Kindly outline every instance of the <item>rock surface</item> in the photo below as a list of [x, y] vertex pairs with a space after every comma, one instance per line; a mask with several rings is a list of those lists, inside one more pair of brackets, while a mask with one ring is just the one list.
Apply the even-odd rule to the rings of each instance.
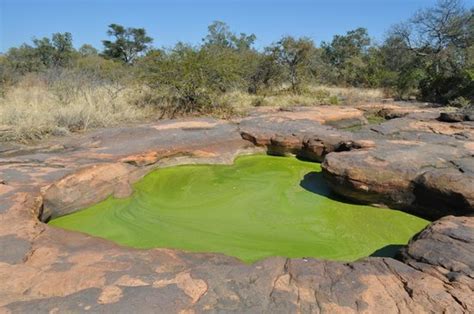
[[436, 115], [422, 116], [414, 114], [398, 119], [394, 119], [354, 134], [354, 141], [373, 139], [374, 146], [364, 149], [358, 149], [326, 156], [322, 167], [326, 178], [336, 192], [354, 200], [375, 204], [383, 204], [393, 208], [410, 211], [426, 217], [437, 218], [450, 214], [463, 215], [474, 214], [474, 165], [473, 161], [474, 151], [474, 124], [461, 123], [451, 124], [440, 122], [435, 119]]
[[474, 105], [469, 105], [464, 108], [458, 109], [453, 111], [441, 112], [439, 117], [439, 121], [450, 122], [474, 121]]
[[[473, 126], [470, 122], [446, 123], [438, 121], [439, 111], [424, 106], [389, 104], [373, 104], [359, 109], [347, 108], [338, 116], [339, 107], [298, 108], [290, 112], [262, 110], [236, 124], [210, 119], [193, 119], [182, 121], [166, 121], [143, 126], [100, 130], [88, 134], [53, 140], [33, 146], [8, 144], [0, 148], [0, 312], [27, 312], [44, 313], [67, 312], [158, 312], [162, 313], [233, 312], [305, 313], [336, 312], [340, 313], [365, 312], [383, 313], [429, 312], [474, 313], [474, 296], [473, 137]], [[166, 249], [139, 250], [119, 246], [105, 240], [55, 228], [41, 222], [74, 211], [112, 195], [125, 196], [132, 192], [129, 185], [154, 168], [185, 163], [230, 163], [238, 154], [262, 151], [278, 154], [293, 153], [312, 160], [324, 161], [325, 175], [337, 193], [361, 202], [383, 204], [433, 217], [442, 217], [418, 235], [401, 251], [398, 259], [371, 257], [351, 263], [304, 259], [270, 258], [251, 265], [243, 264], [234, 258], [216, 254], [192, 253]], [[387, 118], [399, 117], [377, 125], [368, 125], [352, 133], [328, 126], [344, 127], [356, 120], [367, 123], [361, 113], [381, 110]], [[469, 216], [446, 216], [452, 214]]]

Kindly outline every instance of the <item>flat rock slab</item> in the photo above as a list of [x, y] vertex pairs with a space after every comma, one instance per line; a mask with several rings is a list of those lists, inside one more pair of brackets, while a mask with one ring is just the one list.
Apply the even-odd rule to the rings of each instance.
[[[377, 104], [361, 109], [336, 107], [300, 108], [287, 112], [263, 108], [237, 124], [213, 119], [190, 119], [127, 127], [100, 130], [63, 139], [54, 139], [33, 146], [9, 145], [0, 150], [0, 297], [0, 312], [28, 312], [43, 313], [66, 312], [157, 312], [161, 313], [228, 312], [266, 312], [277, 313], [300, 312], [388, 312], [433, 312], [474, 313], [474, 216], [445, 216], [451, 214], [472, 215], [472, 126], [466, 122], [450, 123], [450, 128], [436, 120], [436, 110], [423, 107], [413, 114], [399, 104]], [[125, 197], [131, 193], [130, 185], [155, 168], [186, 163], [231, 163], [238, 154], [261, 152], [279, 154], [296, 154], [301, 157], [324, 162], [326, 176], [340, 194], [362, 202], [396, 205], [404, 210], [426, 213], [441, 217], [413, 239], [401, 252], [398, 259], [373, 257], [350, 263], [305, 259], [270, 258], [250, 265], [220, 254], [191, 253], [167, 249], [140, 250], [119, 246], [109, 241], [51, 227], [41, 221], [72, 212], [113, 195]], [[362, 113], [385, 106], [403, 116], [377, 126], [369, 125], [354, 133], [339, 130], [328, 125], [344, 126], [355, 121], [367, 123]]]

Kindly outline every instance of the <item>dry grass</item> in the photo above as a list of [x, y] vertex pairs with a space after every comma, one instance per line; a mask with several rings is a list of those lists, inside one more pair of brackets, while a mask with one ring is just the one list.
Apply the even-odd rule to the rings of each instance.
[[238, 112], [244, 112], [251, 108], [258, 106], [271, 106], [280, 107], [303, 106], [326, 105], [356, 105], [361, 103], [377, 101], [385, 98], [385, 93], [380, 89], [350, 88], [323, 86], [306, 86], [301, 94], [297, 95], [287, 92], [284, 88], [280, 91], [266, 96], [260, 95], [253, 95], [238, 91], [225, 94], [220, 97], [218, 101], [224, 105], [231, 106]]
[[[52, 83], [33, 77], [26, 77], [23, 81], [9, 89], [0, 100], [0, 141], [13, 141], [26, 142], [42, 138], [51, 135], [66, 135], [72, 132], [84, 131], [88, 129], [105, 127], [160, 118], [169, 106], [165, 97], [157, 92], [134, 86], [125, 87], [114, 85], [102, 85], [85, 80], [79, 81], [74, 76], [70, 82], [67, 78], [57, 79]], [[259, 106], [274, 106], [278, 107], [301, 106], [309, 106], [325, 104], [342, 105], [378, 100], [384, 97], [383, 91], [372, 89], [344, 88], [321, 86], [311, 86], [304, 89], [302, 95], [295, 95], [288, 92], [284, 87], [279, 91], [267, 96], [252, 95], [242, 92], [233, 92], [222, 95], [216, 101], [216, 105], [210, 108], [208, 112], [200, 113], [227, 119], [232, 115], [244, 115], [249, 109]], [[151, 100], [144, 96], [150, 93], [155, 96]]]
[[[0, 99], [0, 140], [25, 142], [41, 138], [51, 134], [56, 135], [65, 135], [70, 132], [81, 131], [93, 128], [105, 127], [128, 122], [144, 120], [150, 113], [150, 109], [129, 105], [136, 92], [132, 89], [125, 89], [115, 94], [105, 87], [97, 88], [85, 88], [75, 93], [70, 92], [66, 102], [62, 97], [58, 97], [57, 91], [53, 90], [42, 84], [33, 84], [23, 83], [8, 90], [4, 97]], [[66, 96], [69, 91], [64, 91]]]
[[223, 104], [234, 108], [238, 112], [244, 112], [249, 109], [254, 107], [265, 106], [285, 107], [298, 106], [309, 106], [322, 104], [319, 98], [316, 98], [310, 95], [304, 95], [284, 94], [263, 96], [259, 95], [253, 95], [246, 93], [237, 91], [228, 93], [221, 96], [218, 101]]
[[324, 90], [335, 96], [339, 99], [341, 104], [348, 105], [355, 105], [366, 102], [378, 101], [382, 99], [387, 97], [386, 93], [383, 89], [367, 88], [346, 87], [324, 86], [314, 86], [308, 88], [311, 90]]

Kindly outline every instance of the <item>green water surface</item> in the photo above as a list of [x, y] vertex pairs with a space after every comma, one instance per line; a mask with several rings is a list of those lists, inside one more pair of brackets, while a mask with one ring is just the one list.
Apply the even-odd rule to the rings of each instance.
[[166, 247], [202, 252], [218, 252], [237, 257], [246, 262], [251, 262], [271, 256], [302, 257], [313, 257], [326, 259], [350, 261], [369, 255], [377, 251], [380, 255], [401, 244], [406, 244], [411, 237], [427, 225], [428, 221], [399, 211], [352, 204], [338, 200], [330, 192], [321, 175], [320, 164], [297, 160], [296, 158], [255, 155], [238, 158], [234, 165], [187, 165], [156, 170], [134, 185], [134, 194], [128, 199], [110, 198], [89, 208], [52, 220], [49, 224], [67, 229], [79, 231], [111, 240], [124, 245], [140, 248]]

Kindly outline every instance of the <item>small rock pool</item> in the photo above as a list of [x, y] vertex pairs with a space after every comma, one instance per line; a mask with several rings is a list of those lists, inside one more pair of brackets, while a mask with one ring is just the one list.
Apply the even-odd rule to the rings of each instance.
[[53, 220], [48, 224], [66, 229], [78, 231], [114, 241], [123, 245], [139, 248], [173, 248], [199, 252], [218, 252], [236, 257], [248, 263], [272, 256], [299, 257], [310, 257], [333, 260], [352, 261], [369, 255], [388, 256], [427, 225], [428, 221], [399, 211], [349, 203], [333, 195], [322, 177], [320, 165], [290, 157], [277, 157], [262, 155], [240, 156], [233, 165], [185, 165], [155, 170], [134, 185], [134, 195], [125, 199], [110, 198], [86, 209]]

